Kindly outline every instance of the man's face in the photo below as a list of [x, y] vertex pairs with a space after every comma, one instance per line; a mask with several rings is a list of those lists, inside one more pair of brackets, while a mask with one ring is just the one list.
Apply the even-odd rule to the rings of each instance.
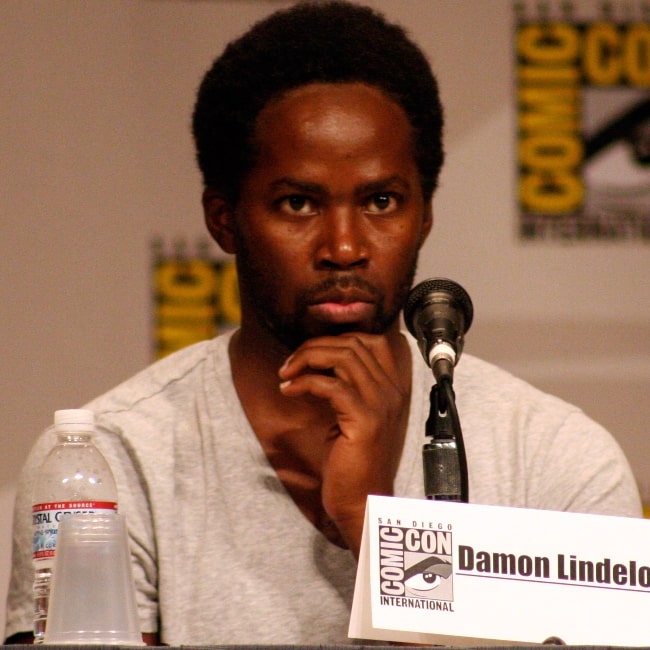
[[241, 197], [232, 217], [242, 306], [242, 325], [262, 323], [278, 341], [293, 349], [309, 338], [351, 331], [382, 333], [397, 327], [400, 311], [413, 280], [418, 251], [431, 226], [431, 207], [424, 204], [409, 122], [402, 109], [378, 90], [361, 84], [314, 84], [293, 90], [266, 106], [257, 120], [256, 138], [259, 154], [255, 165], [242, 184]]

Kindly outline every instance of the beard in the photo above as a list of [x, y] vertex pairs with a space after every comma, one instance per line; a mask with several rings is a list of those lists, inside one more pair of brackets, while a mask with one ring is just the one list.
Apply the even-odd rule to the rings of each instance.
[[[383, 334], [391, 328], [398, 319], [415, 277], [417, 262], [417, 252], [413, 255], [397, 285], [393, 295], [387, 296], [385, 291], [361, 277], [357, 271], [332, 270], [323, 280], [300, 291], [295, 295], [291, 309], [283, 308], [278, 298], [282, 293], [282, 286], [277, 279], [242, 240], [238, 238], [236, 263], [242, 304], [242, 312], [253, 313], [255, 317], [276, 340], [292, 352], [307, 340], [321, 336], [334, 336], [350, 332], [362, 332], [372, 334]], [[375, 308], [372, 318], [365, 321], [354, 323], [329, 323], [310, 319], [308, 310], [315, 297], [336, 289], [343, 290], [357, 289], [372, 297]]]

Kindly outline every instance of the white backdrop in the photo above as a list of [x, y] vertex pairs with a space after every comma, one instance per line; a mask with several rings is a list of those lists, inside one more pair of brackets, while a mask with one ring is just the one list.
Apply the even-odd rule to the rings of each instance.
[[[54, 409], [78, 406], [145, 366], [152, 359], [149, 244], [154, 235], [196, 239], [204, 234], [200, 204], [200, 180], [194, 164], [189, 125], [194, 92], [205, 69], [228, 40], [242, 32], [253, 20], [287, 3], [269, 0], [111, 0], [4, 0], [0, 4], [0, 143], [0, 388], [0, 599], [8, 576], [10, 503], [19, 468], [35, 435], [49, 423]], [[542, 387], [575, 402], [611, 429], [623, 446], [643, 487], [649, 474], [650, 441], [645, 434], [650, 417], [650, 259], [647, 243], [522, 243], [516, 237], [512, 31], [513, 19], [511, 0], [377, 0], [371, 3], [407, 26], [428, 53], [439, 77], [447, 118], [447, 161], [434, 203], [435, 227], [421, 258], [419, 278], [444, 275], [462, 283], [474, 299], [476, 315], [465, 350], [498, 362]]]

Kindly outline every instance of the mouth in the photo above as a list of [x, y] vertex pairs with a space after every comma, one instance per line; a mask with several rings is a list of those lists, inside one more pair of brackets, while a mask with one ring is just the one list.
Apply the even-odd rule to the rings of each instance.
[[360, 322], [370, 318], [374, 315], [376, 308], [376, 298], [369, 293], [354, 289], [348, 291], [339, 289], [315, 296], [310, 302], [307, 309], [310, 316], [316, 320], [339, 324]]

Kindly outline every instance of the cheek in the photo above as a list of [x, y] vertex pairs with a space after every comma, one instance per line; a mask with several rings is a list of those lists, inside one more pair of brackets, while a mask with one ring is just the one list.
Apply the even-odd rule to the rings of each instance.
[[261, 275], [265, 276], [265, 281], [268, 285], [280, 288], [289, 286], [298, 276], [303, 275], [311, 268], [310, 258], [305, 252], [305, 246], [301, 244], [297, 237], [284, 228], [282, 231], [258, 233], [246, 237], [247, 258], [248, 264], [256, 268]]
[[422, 239], [416, 235], [413, 230], [405, 226], [401, 226], [388, 233], [382, 233], [374, 238], [374, 248], [376, 252], [375, 258], [380, 265], [401, 264], [399, 263], [409, 264], [418, 253]]
[[267, 230], [264, 234], [261, 244], [270, 256], [277, 260], [278, 265], [284, 268], [294, 268], [298, 272], [311, 265], [315, 247], [315, 233], [303, 226], [292, 224], [278, 224], [273, 228]]

